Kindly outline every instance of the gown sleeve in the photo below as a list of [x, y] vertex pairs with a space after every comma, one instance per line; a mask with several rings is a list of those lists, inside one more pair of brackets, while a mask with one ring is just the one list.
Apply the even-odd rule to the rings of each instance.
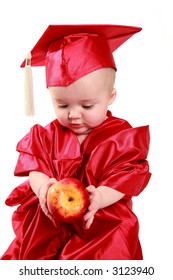
[[16, 150], [20, 153], [18, 159], [14, 172], [15, 177], [16, 176], [28, 176], [30, 171], [37, 171], [42, 172], [49, 176], [53, 176], [54, 171], [53, 169], [53, 165], [51, 159], [51, 149], [50, 140], [46, 131], [46, 129], [39, 125], [34, 125], [31, 129], [29, 133], [25, 136], [18, 142]]
[[144, 126], [142, 127], [132, 128], [126, 129], [116, 134], [115, 136], [111, 137], [96, 148], [93, 152], [88, 163], [87, 167], [87, 171], [88, 177], [93, 177], [93, 182], [98, 186], [108, 186], [113, 188], [125, 194], [130, 197], [139, 195], [139, 194], [147, 185], [151, 175], [149, 171], [149, 165], [146, 159], [148, 153], [150, 136], [149, 135], [149, 126]]

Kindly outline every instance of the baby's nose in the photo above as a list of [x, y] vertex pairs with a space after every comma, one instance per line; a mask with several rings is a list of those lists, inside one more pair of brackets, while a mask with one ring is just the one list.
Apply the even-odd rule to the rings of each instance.
[[69, 118], [74, 119], [76, 118], [80, 118], [81, 116], [81, 112], [80, 114], [79, 110], [73, 109], [71, 110], [70, 110], [69, 114]]

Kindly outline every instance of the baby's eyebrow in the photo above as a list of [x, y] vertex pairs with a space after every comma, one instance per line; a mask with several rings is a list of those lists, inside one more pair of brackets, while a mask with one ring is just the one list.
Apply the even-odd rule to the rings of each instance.
[[56, 98], [53, 98], [58, 102], [65, 102], [65, 100]]
[[[78, 100], [81, 102], [92, 102], [97, 101], [97, 98], [92, 98], [90, 99], [84, 99]], [[58, 102], [64, 102], [62, 103], [66, 102], [66, 100], [57, 98], [53, 98]]]
[[97, 98], [93, 98], [91, 99], [83, 99], [80, 101], [85, 102], [93, 102], [97, 100]]

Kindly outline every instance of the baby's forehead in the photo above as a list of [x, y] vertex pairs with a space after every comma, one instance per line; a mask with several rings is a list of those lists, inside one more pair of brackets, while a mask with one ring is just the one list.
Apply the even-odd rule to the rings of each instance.
[[83, 78], [87, 78], [100, 76], [105, 77], [103, 76], [113, 75], [111, 74], [115, 73], [115, 69], [111, 67], [104, 67], [97, 69], [83, 76], [81, 79]]
[[49, 87], [50, 92], [52, 96], [61, 101], [67, 98], [68, 99], [73, 99], [77, 98], [81, 100], [86, 102], [90, 100], [93, 101], [93, 100], [98, 98], [101, 92], [102, 94], [108, 90], [106, 89], [110, 89], [112, 88], [114, 84], [115, 74], [115, 70], [111, 68], [102, 68], [85, 75], [76, 81], [67, 86], [59, 86]]
[[76, 81], [69, 85], [69, 89], [71, 85], [71, 87], [88, 87], [88, 88], [96, 86], [96, 87], [100, 87], [100, 89], [109, 85], [110, 82], [115, 79], [115, 73], [116, 73], [114, 69], [109, 67], [110, 68], [106, 67], [105, 68], [101, 68], [93, 71], [85, 75]]

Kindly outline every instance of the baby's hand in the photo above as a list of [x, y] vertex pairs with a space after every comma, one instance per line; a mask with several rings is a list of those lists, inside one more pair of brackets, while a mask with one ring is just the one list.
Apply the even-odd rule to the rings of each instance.
[[87, 229], [91, 226], [92, 222], [93, 222], [95, 213], [100, 209], [101, 202], [102, 200], [102, 196], [99, 190], [95, 186], [91, 185], [85, 189], [90, 193], [89, 197], [90, 201], [90, 204], [88, 208], [88, 212], [84, 215], [85, 227]]
[[45, 215], [51, 219], [52, 219], [52, 216], [49, 211], [47, 207], [47, 196], [48, 190], [53, 184], [57, 182], [58, 181], [54, 178], [50, 178], [46, 183], [41, 186], [38, 193], [38, 197], [39, 199], [40, 205]]

